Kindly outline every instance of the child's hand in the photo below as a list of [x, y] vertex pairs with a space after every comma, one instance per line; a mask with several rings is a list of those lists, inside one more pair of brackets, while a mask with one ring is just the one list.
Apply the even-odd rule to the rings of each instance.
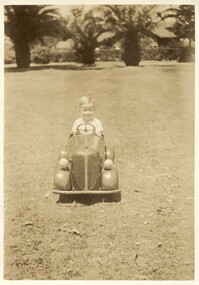
[[102, 133], [97, 131], [96, 132], [97, 136], [101, 137], [102, 135]]

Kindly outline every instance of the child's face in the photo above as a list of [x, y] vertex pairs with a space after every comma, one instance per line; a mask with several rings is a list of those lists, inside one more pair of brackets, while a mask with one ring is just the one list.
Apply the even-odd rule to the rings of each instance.
[[87, 104], [85, 104], [81, 105], [80, 110], [81, 115], [83, 119], [87, 122], [93, 119], [95, 111], [95, 108], [93, 104], [91, 103]]

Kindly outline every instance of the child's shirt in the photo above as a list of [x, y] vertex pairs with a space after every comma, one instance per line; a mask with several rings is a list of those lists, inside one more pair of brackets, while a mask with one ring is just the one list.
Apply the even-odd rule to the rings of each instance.
[[[87, 124], [85, 123], [90, 124], [92, 124], [95, 128], [96, 133], [101, 133], [103, 130], [102, 124], [101, 124], [100, 120], [96, 119], [98, 118], [93, 118], [92, 120], [88, 122], [84, 121], [84, 119], [82, 118], [77, 119], [74, 123], [72, 128], [72, 132], [76, 133], [77, 131], [77, 127], [81, 124]], [[88, 128], [88, 130], [92, 130], [92, 129], [91, 125], [89, 129], [89, 126], [89, 124], [87, 130]], [[81, 130], [81, 127], [80, 128]]]

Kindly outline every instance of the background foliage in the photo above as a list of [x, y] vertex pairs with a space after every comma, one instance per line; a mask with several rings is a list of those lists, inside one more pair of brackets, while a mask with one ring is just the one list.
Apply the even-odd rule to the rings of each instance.
[[[14, 6], [5, 6], [5, 32], [7, 36], [5, 44], [5, 63], [17, 63], [17, 67], [28, 67], [31, 62], [42, 64], [52, 62], [80, 62], [84, 64], [93, 64], [97, 61], [109, 61], [122, 60], [127, 65], [138, 65], [141, 60], [176, 60], [183, 62], [194, 61], [195, 21], [195, 13], [193, 5], [181, 5], [177, 8], [169, 8], [160, 13], [154, 11], [155, 6], [117, 5], [105, 5], [97, 6], [90, 10], [85, 10], [83, 6], [78, 6], [64, 19], [58, 12], [58, 11], [50, 6], [40, 5], [27, 5]], [[158, 21], [163, 22], [169, 18], [174, 18], [175, 20], [168, 30], [173, 32], [181, 40], [174, 46], [155, 46], [148, 35], [148, 31], [152, 31], [154, 27], [158, 25]], [[55, 44], [62, 39], [63, 40], [71, 39], [75, 44], [71, 50], [58, 49]], [[182, 43], [184, 39], [188, 39], [188, 47]], [[119, 43], [119, 48], [115, 48], [117, 43]], [[8, 39], [12, 40], [12, 45]]]

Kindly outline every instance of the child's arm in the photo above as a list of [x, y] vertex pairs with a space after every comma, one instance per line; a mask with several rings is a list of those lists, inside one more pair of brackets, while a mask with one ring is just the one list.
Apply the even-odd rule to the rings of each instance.
[[78, 120], [76, 120], [73, 125], [72, 130], [71, 128], [71, 133], [72, 135], [76, 135], [77, 131], [77, 127], [79, 123]]
[[103, 128], [100, 120], [97, 120], [96, 133], [97, 135], [101, 137], [104, 136], [103, 133]]
[[98, 130], [95, 131], [98, 136], [100, 137], [104, 137], [103, 131], [96, 131]]
[[76, 135], [76, 132], [71, 131], [70, 135], [71, 137]]

